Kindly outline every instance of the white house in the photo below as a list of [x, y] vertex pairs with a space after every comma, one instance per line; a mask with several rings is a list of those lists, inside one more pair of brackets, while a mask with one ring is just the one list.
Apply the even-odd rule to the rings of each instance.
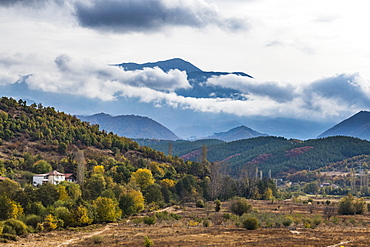
[[65, 174], [57, 172], [55, 169], [54, 171], [44, 174], [37, 174], [33, 176], [33, 184], [34, 186], [41, 185], [45, 183], [51, 183], [55, 185], [59, 184], [60, 182], [65, 181]]

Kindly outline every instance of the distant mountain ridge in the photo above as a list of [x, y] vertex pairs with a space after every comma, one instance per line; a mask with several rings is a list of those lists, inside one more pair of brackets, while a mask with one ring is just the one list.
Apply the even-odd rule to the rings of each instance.
[[332, 136], [349, 136], [358, 138], [363, 139], [370, 140], [370, 112], [368, 111], [360, 111], [354, 115], [349, 118], [344, 120], [338, 124], [318, 136], [318, 138], [322, 138]]
[[175, 140], [179, 139], [174, 133], [167, 128], [152, 119], [146, 117], [131, 115], [123, 115], [114, 117], [104, 113], [101, 113], [88, 116], [76, 116], [80, 119], [84, 121], [89, 122], [92, 124], [98, 124], [103, 129], [109, 132], [112, 132], [120, 136], [131, 138], [144, 138], [166, 140]]
[[232, 129], [226, 132], [215, 133], [215, 134], [209, 137], [209, 139], [217, 139], [222, 140], [228, 142], [239, 140], [253, 138], [253, 137], [268, 136], [265, 134], [263, 134], [256, 131], [243, 125]]
[[172, 69], [177, 69], [181, 71], [186, 71], [188, 74], [194, 72], [201, 72], [203, 71], [192, 64], [191, 63], [179, 58], [174, 58], [168, 60], [156, 62], [139, 64], [135, 63], [126, 63], [118, 64], [116, 65], [128, 71], [133, 70], [141, 70], [145, 68], [151, 68], [158, 67], [162, 69], [163, 71], [167, 72]]

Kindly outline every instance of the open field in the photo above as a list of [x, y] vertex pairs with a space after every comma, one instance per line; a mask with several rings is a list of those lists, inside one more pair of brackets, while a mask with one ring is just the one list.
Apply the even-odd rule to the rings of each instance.
[[[196, 208], [194, 203], [183, 206], [173, 206], [164, 210], [183, 216], [181, 220], [157, 218], [156, 224], [149, 226], [137, 220], [146, 214], [138, 215], [122, 222], [70, 230], [65, 230], [39, 234], [31, 234], [24, 238], [20, 238], [17, 242], [0, 245], [1, 246], [35, 246], [39, 247], [48, 246], [68, 246], [72, 247], [83, 246], [144, 246], [144, 236], [148, 236], [153, 241], [155, 246], [347, 246], [370, 246], [370, 215], [341, 216], [333, 217], [329, 221], [324, 217], [323, 212], [325, 205], [316, 201], [311, 205], [300, 203], [294, 203], [290, 201], [279, 201], [272, 204], [270, 201], [250, 201], [254, 208], [254, 215], [259, 214], [268, 217], [276, 216], [281, 217], [288, 215], [294, 219], [294, 223], [289, 227], [275, 224], [276, 218], [272, 219], [273, 224], [267, 227], [265, 220], [258, 230], [247, 230], [235, 225], [235, 219], [224, 219], [223, 214], [228, 213], [228, 202], [222, 204], [222, 211], [217, 213], [213, 209], [213, 203], [208, 203], [205, 208]], [[303, 222], [316, 217], [322, 219], [314, 229], [305, 227]], [[204, 219], [208, 219], [210, 223], [208, 227], [203, 224]]]

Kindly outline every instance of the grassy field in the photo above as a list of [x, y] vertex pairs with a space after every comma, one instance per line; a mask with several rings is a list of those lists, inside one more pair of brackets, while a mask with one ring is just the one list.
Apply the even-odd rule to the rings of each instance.
[[[260, 226], [258, 230], [247, 230], [239, 225], [240, 218], [230, 213], [229, 208], [230, 202], [223, 202], [220, 212], [214, 212], [214, 203], [209, 201], [204, 208], [196, 208], [194, 202], [180, 206], [173, 206], [157, 212], [156, 224], [151, 225], [144, 224], [143, 219], [148, 216], [154, 216], [153, 212], [133, 216], [118, 223], [82, 228], [57, 231], [46, 233], [31, 234], [13, 243], [2, 244], [8, 246], [91, 246], [144, 246], [144, 238], [148, 237], [156, 246], [347, 246], [370, 246], [370, 219], [368, 214], [361, 215], [343, 216], [334, 215], [328, 218], [324, 211], [327, 206], [326, 199], [316, 199], [310, 204], [297, 201], [264, 201], [248, 200], [253, 206], [253, 210], [248, 216], [258, 217]], [[171, 217], [171, 213], [178, 218]]]

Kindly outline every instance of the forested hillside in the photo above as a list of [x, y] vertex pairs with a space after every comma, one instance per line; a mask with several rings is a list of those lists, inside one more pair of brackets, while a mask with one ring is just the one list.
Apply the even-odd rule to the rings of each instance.
[[[205, 140], [194, 142], [172, 142], [173, 155], [177, 155], [184, 159], [193, 160], [199, 160], [201, 153], [201, 149], [200, 145], [206, 145], [208, 150], [207, 157], [209, 162], [222, 162], [228, 165], [230, 174], [236, 175], [239, 167], [251, 165], [256, 166], [263, 171], [265, 176], [271, 168], [272, 175], [284, 178], [287, 172], [292, 173], [301, 170], [314, 170], [328, 165], [335, 162], [339, 162], [352, 157], [360, 155], [366, 155], [370, 154], [370, 142], [368, 141], [350, 137], [338, 137], [332, 137], [302, 141], [277, 137], [260, 137], [231, 142], [214, 143], [210, 141]], [[169, 141], [163, 141], [151, 143], [147, 141], [145, 144], [155, 149], [166, 152]]]
[[[53, 108], [34, 104], [28, 106], [26, 101], [2, 97], [0, 101], [0, 221], [1, 238], [5, 234], [14, 234], [21, 235], [30, 232], [48, 231], [58, 228], [87, 225], [92, 223], [113, 222], [130, 215], [145, 210], [151, 210], [183, 202], [230, 198], [234, 196], [244, 196], [250, 198], [267, 198], [264, 194], [268, 188], [268, 198], [281, 196], [272, 180], [258, 180], [253, 177], [244, 176], [241, 178], [249, 183], [241, 183], [222, 172], [224, 167], [207, 162], [205, 151], [199, 162], [187, 161], [140, 145], [130, 139], [99, 130], [99, 126], [80, 121], [75, 117], [58, 111]], [[63, 173], [74, 173], [77, 178], [77, 183], [64, 181], [58, 184], [46, 183], [36, 186], [31, 185], [33, 174], [45, 174], [53, 170]], [[221, 142], [214, 140], [206, 144]]]

